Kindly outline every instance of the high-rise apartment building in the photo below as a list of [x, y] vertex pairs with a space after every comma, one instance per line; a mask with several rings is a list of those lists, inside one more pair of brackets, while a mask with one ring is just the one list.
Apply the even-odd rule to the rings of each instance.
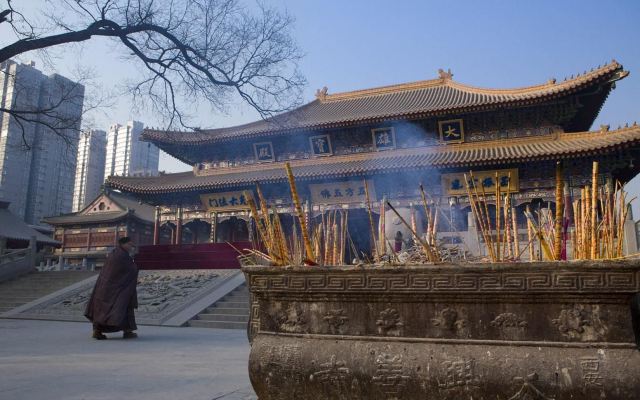
[[104, 179], [107, 140], [105, 131], [101, 130], [88, 130], [81, 133], [79, 143], [75, 179], [72, 210], [75, 212], [80, 210], [97, 196], [101, 189]]
[[77, 152], [84, 97], [84, 86], [58, 74], [46, 75], [36, 69], [34, 63], [24, 64], [9, 61], [0, 64], [0, 101], [4, 108], [22, 113], [22, 118], [13, 116], [9, 113], [0, 113], [0, 198], [10, 202], [9, 210], [31, 224], [40, 224], [43, 217], [71, 212]]
[[107, 136], [107, 145], [105, 169], [105, 178], [109, 176], [139, 176], [158, 175], [159, 152], [159, 148], [150, 143], [140, 141], [140, 136], [144, 128], [143, 122], [129, 121], [125, 125], [115, 124], [110, 127]]

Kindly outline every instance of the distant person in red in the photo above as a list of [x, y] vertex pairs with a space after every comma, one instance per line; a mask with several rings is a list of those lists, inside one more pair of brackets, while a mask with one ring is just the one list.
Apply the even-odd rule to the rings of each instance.
[[108, 339], [104, 333], [123, 331], [123, 339], [137, 338], [137, 334], [133, 331], [137, 330], [134, 313], [134, 309], [138, 307], [136, 285], [137, 285], [138, 269], [130, 254], [134, 246], [129, 237], [123, 237], [118, 240], [118, 245], [108, 256], [104, 266], [100, 272], [84, 314], [93, 324], [93, 338], [99, 340]]

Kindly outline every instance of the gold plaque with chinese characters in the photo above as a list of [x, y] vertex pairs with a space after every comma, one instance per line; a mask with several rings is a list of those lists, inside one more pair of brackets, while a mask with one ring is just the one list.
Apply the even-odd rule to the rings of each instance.
[[[488, 196], [495, 194], [497, 182], [500, 186], [500, 190], [505, 194], [508, 189], [511, 193], [515, 193], [519, 191], [519, 185], [518, 168], [510, 169], [478, 171], [473, 171], [473, 183], [469, 172], [451, 173], [441, 174], [443, 192], [450, 196], [463, 196], [467, 195], [466, 185], [464, 180], [466, 176], [469, 181], [469, 187], [473, 190], [474, 185], [479, 190], [484, 189]], [[496, 183], [496, 173], [498, 178]]]
[[[313, 204], [337, 204], [362, 203], [366, 201], [365, 189], [363, 181], [348, 181], [346, 182], [341, 182], [317, 184], [309, 184], [309, 189], [311, 193], [311, 199]], [[374, 183], [368, 180], [367, 183], [371, 201], [376, 201]]]
[[[203, 206], [210, 211], [235, 210], [244, 210], [249, 208], [244, 192], [236, 191], [238, 192], [227, 192], [203, 194], [200, 196]], [[250, 191], [249, 194], [251, 196]]]

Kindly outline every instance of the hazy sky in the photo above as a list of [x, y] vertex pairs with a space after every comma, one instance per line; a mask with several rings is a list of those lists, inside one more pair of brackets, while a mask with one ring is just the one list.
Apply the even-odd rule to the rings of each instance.
[[[509, 88], [543, 83], [553, 76], [559, 80], [616, 59], [631, 73], [611, 94], [594, 125], [609, 124], [613, 127], [640, 119], [640, 1], [487, 1], [463, 1], [293, 0], [273, 0], [266, 3], [287, 11], [296, 19], [294, 35], [305, 55], [300, 66], [309, 83], [304, 95], [305, 101], [312, 101], [316, 89], [327, 86], [330, 93], [433, 78], [437, 77], [438, 68], [451, 69], [456, 81], [480, 87]], [[97, 81], [105, 87], [120, 90], [118, 85], [135, 76], [139, 66], [120, 59], [122, 48], [105, 40], [96, 40], [81, 46], [65, 47], [57, 53], [56, 67], [61, 74], [70, 73], [78, 62], [95, 70]], [[157, 126], [159, 119], [145, 112], [132, 112], [128, 96], [114, 98], [115, 107], [92, 116], [96, 126], [105, 128], [111, 123], [133, 118], [141, 120], [148, 126]], [[254, 120], [258, 116], [249, 109], [238, 104], [231, 104], [228, 115], [213, 114], [209, 109], [200, 109], [199, 125], [203, 127], [222, 127]], [[162, 155], [160, 168], [169, 171], [182, 171], [190, 168], [167, 155]], [[42, 0], [18, 0], [34, 10], [42, 5]], [[635, 194], [640, 193], [640, 179], [635, 178], [629, 189]], [[0, 44], [6, 44], [4, 31], [0, 28]], [[38, 62], [37, 55], [26, 55], [23, 60], [33, 58]]]

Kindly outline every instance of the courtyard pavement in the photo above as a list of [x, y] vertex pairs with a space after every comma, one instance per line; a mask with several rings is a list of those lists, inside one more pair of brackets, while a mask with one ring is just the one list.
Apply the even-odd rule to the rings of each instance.
[[120, 334], [108, 334], [109, 340], [99, 341], [90, 339], [90, 323], [0, 319], [0, 400], [98, 400], [129, 399], [178, 400], [256, 400], [249, 382], [247, 367], [249, 347], [245, 331], [198, 328], [179, 328], [148, 326], [139, 326], [139, 339], [123, 340]]

